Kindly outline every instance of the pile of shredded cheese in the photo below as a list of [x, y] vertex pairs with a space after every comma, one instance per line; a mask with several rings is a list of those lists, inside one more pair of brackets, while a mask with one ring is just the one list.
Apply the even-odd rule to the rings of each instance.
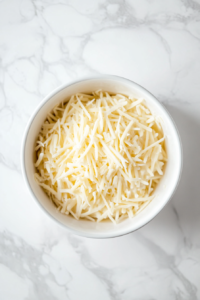
[[40, 131], [36, 144], [36, 168], [35, 179], [55, 204], [61, 213], [70, 214], [76, 219], [83, 218], [98, 222], [109, 218], [114, 224], [127, 217], [131, 218], [145, 208], [153, 198], [152, 193], [163, 174], [163, 169], [167, 159], [165, 148], [165, 139], [159, 118], [153, 115], [147, 107], [143, 98], [137, 99], [120, 94], [112, 94], [101, 90], [88, 94], [78, 93], [54, 108], [48, 115]]

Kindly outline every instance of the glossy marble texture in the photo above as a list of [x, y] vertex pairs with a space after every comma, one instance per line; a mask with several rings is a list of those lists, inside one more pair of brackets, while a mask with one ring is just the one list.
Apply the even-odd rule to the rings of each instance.
[[[105, 300], [109, 299], [124, 300], [191, 300], [200, 299], [200, 169], [199, 149], [200, 145], [200, 0], [194, 0], [48, 0], [0, 0], [0, 192], [0, 300], [78, 300]], [[95, 240], [82, 238], [70, 234], [46, 216], [32, 199], [24, 184], [20, 168], [20, 148], [24, 128], [32, 112], [45, 95], [60, 84], [87, 75], [101, 74], [102, 73], [119, 75], [129, 78], [147, 88], [164, 104], [176, 122], [182, 140], [184, 156], [184, 166], [181, 181], [171, 201], [153, 221], [138, 231], [119, 238], [104, 240]]]

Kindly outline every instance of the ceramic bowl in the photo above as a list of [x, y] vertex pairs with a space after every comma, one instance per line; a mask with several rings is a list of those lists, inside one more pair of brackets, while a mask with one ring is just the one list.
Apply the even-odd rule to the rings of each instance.
[[[164, 106], [149, 92], [138, 84], [127, 79], [116, 76], [106, 75], [102, 75], [89, 78], [85, 78], [62, 85], [51, 92], [48, 96], [43, 99], [32, 115], [26, 128], [22, 145], [22, 166], [23, 176], [27, 186], [33, 198], [40, 206], [47, 215], [53, 220], [67, 228], [71, 232], [82, 236], [94, 238], [108, 238], [120, 236], [136, 230], [143, 226], [153, 219], [163, 208], [172, 196], [178, 183], [180, 177], [182, 162], [182, 152], [180, 138], [174, 122]], [[100, 89], [114, 93], [122, 93], [133, 96], [139, 97], [143, 97], [151, 111], [157, 115], [161, 116], [163, 129], [166, 137], [166, 147], [168, 156], [168, 160], [164, 174], [159, 184], [154, 192], [155, 197], [147, 207], [132, 219], [127, 219], [116, 225], [109, 221], [111, 220], [98, 223], [82, 219], [76, 220], [70, 216], [62, 214], [56, 210], [56, 208], [42, 189], [34, 180], [35, 167], [34, 166], [34, 151], [36, 139], [40, 130], [41, 126], [46, 118], [47, 114], [58, 104], [65, 99], [78, 92], [90, 92]]]

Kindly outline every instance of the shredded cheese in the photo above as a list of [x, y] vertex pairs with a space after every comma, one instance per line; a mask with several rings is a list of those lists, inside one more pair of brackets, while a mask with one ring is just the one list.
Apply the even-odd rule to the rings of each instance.
[[158, 183], [162, 177], [167, 158], [165, 147], [165, 139], [159, 117], [153, 115], [147, 107], [143, 98], [136, 99], [120, 94], [110, 94], [101, 90], [88, 94], [77, 93], [68, 100], [55, 107], [48, 115], [42, 126], [35, 147], [36, 155], [35, 168], [36, 166], [35, 180], [44, 190], [57, 207], [58, 211], [64, 214], [72, 216], [76, 219], [85, 218], [93, 222], [99, 222], [106, 219], [110, 220], [115, 224], [127, 218], [132, 218], [146, 207], [154, 199], [153, 193]]

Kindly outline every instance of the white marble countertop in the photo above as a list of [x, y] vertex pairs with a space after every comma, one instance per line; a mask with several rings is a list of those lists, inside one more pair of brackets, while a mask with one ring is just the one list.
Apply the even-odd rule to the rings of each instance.
[[[0, 300], [59, 300], [68, 299], [105, 300], [109, 299], [124, 300], [171, 300], [179, 299], [190, 300], [200, 299], [200, 172], [199, 146], [200, 141], [200, 0], [194, 0], [71, 0], [0, 0], [0, 191]], [[170, 202], [154, 220], [138, 231], [123, 237], [105, 240], [95, 240], [82, 238], [70, 234], [46, 216], [31, 198], [24, 184], [20, 168], [20, 147], [24, 128], [33, 110], [47, 93], [62, 83], [87, 75], [99, 74], [108, 73], [123, 76], [133, 80], [150, 90], [167, 108], [175, 120], [181, 135], [184, 154], [184, 169], [179, 187]]]

